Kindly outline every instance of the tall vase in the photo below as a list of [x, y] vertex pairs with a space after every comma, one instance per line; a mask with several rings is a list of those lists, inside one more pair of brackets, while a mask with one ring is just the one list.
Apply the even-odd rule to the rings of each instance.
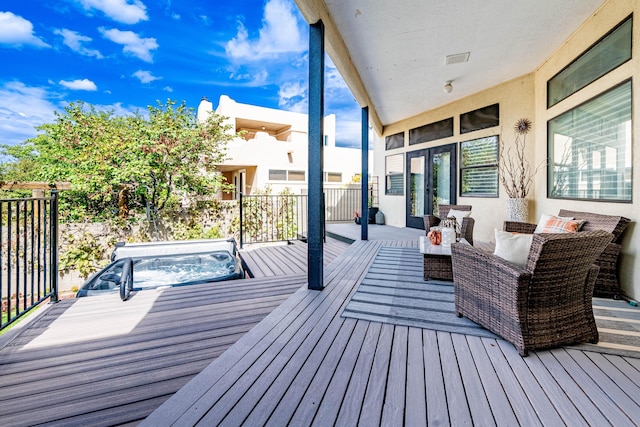
[[507, 205], [508, 219], [509, 221], [526, 222], [528, 217], [528, 199], [522, 198], [507, 198]]

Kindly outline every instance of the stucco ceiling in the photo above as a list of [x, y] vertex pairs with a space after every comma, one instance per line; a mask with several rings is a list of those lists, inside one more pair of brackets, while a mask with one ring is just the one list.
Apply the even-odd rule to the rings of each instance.
[[[295, 0], [309, 24], [322, 19], [325, 26], [327, 51], [350, 87], [360, 105], [369, 107], [378, 132], [384, 126], [437, 107], [533, 71], [538, 67], [590, 16], [595, 13], [606, 0], [313, 0]], [[446, 56], [469, 52], [468, 62], [446, 64]], [[453, 90], [446, 94], [442, 88], [448, 79], [452, 81]]]

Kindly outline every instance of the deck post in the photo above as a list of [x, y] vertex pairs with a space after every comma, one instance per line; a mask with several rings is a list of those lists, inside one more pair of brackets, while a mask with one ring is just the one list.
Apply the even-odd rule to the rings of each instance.
[[361, 221], [361, 240], [368, 240], [368, 220], [369, 216], [368, 203], [369, 192], [368, 187], [368, 107], [366, 106], [362, 108], [361, 129], [361, 204], [362, 208]]
[[309, 27], [309, 82], [308, 173], [308, 288], [314, 290], [322, 290], [324, 286], [323, 281], [323, 224], [324, 220], [323, 197], [323, 144], [324, 90], [324, 26], [321, 20]]

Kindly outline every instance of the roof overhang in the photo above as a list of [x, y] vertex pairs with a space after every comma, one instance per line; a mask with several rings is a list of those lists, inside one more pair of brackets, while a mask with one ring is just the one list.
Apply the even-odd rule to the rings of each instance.
[[[606, 0], [492, 0], [488, 1], [466, 0], [451, 1], [431, 0], [403, 0], [399, 2], [342, 0], [295, 0], [307, 23], [314, 23], [321, 19], [325, 27], [325, 43], [327, 52], [361, 107], [368, 106], [370, 121], [379, 134], [383, 134], [385, 126], [422, 113], [534, 71], [573, 33], [604, 4]], [[469, 53], [468, 62], [448, 61], [447, 56]], [[448, 93], [443, 90], [446, 81], [451, 81], [453, 89]]]

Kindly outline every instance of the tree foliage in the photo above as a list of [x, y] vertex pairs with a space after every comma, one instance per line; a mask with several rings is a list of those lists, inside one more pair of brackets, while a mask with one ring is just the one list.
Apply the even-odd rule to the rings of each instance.
[[119, 117], [112, 111], [100, 111], [93, 106], [79, 101], [68, 105], [63, 112], [57, 112], [53, 123], [44, 124], [38, 127], [39, 135], [17, 146], [2, 146], [2, 152], [16, 160], [2, 166], [2, 181], [70, 181], [73, 190], [64, 192], [61, 202], [67, 205], [61, 212], [67, 212], [73, 220], [109, 216], [117, 211], [117, 195], [126, 187], [131, 207], [139, 210], [146, 209], [155, 214], [170, 205], [177, 203], [181, 197], [194, 197], [212, 194], [227, 187], [220, 174], [213, 173], [214, 165], [222, 163], [226, 156], [226, 143], [236, 135], [229, 133], [230, 126], [224, 124], [224, 118], [212, 113], [205, 123], [199, 124], [193, 109], [170, 99], [164, 104], [158, 101], [157, 106], [149, 106], [145, 115], [138, 113]]

